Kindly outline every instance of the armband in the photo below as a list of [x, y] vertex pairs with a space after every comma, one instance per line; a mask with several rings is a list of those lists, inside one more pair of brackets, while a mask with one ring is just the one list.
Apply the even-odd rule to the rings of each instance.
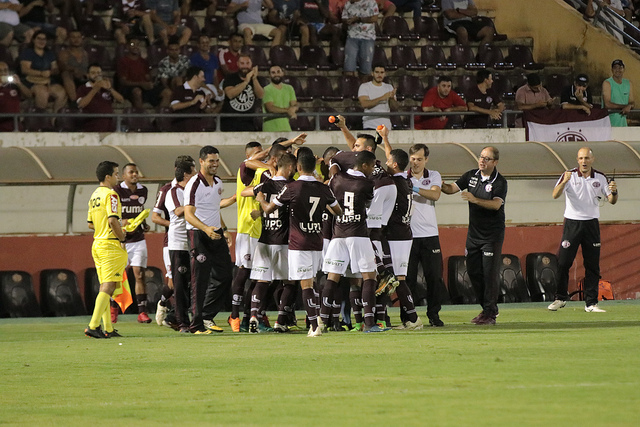
[[412, 188], [413, 192], [418, 193], [419, 193], [420, 188], [416, 186], [413, 186]]

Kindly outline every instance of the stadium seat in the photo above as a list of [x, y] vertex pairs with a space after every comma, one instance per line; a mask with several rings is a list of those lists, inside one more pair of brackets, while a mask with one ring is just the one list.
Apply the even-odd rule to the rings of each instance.
[[218, 41], [223, 40], [228, 40], [232, 33], [231, 29], [227, 20], [224, 16], [213, 15], [205, 18], [204, 29], [203, 27], [202, 33], [212, 38], [216, 38]]
[[398, 66], [395, 64], [390, 64], [384, 50], [381, 46], [375, 46], [374, 51], [373, 57], [372, 64], [376, 64], [384, 66], [387, 71], [394, 71], [398, 69]]
[[331, 82], [326, 76], [311, 76], [307, 78], [306, 94], [313, 99], [320, 99], [327, 102], [338, 102], [343, 100], [343, 96], [335, 93], [332, 87]]
[[200, 33], [200, 28], [195, 18], [191, 16], [181, 16], [180, 20], [182, 25], [188, 28], [192, 31], [190, 38], [191, 41], [197, 41], [200, 36], [201, 32]]
[[87, 315], [85, 308], [80, 296], [77, 279], [75, 273], [69, 270], [61, 269], [49, 269], [41, 271], [40, 282], [40, 286], [41, 290], [40, 295], [43, 316], [51, 316], [60, 317], [82, 315]]
[[404, 75], [399, 77], [397, 85], [397, 91], [396, 96], [398, 100], [402, 100], [406, 98], [410, 98], [420, 102], [423, 99], [425, 92], [422, 82], [418, 76], [412, 75]]
[[314, 68], [321, 71], [325, 71], [334, 70], [337, 68], [335, 64], [330, 63], [329, 59], [324, 50], [322, 46], [317, 46], [309, 45], [301, 48], [300, 58], [300, 62], [304, 65], [309, 68]]
[[106, 41], [113, 40], [113, 36], [111, 32], [106, 29], [104, 22], [101, 17], [93, 15], [85, 16], [83, 20], [78, 24], [78, 28], [82, 33], [85, 37], [90, 38], [97, 41]]
[[[345, 119], [347, 126], [350, 130], [362, 130], [363, 124], [362, 115], [357, 115], [353, 116], [346, 116]], [[361, 107], [357, 106], [349, 106], [344, 109], [344, 113], [362, 113], [365, 111]]]
[[510, 70], [514, 68], [514, 64], [505, 62], [502, 52], [500, 47], [488, 44], [483, 44], [478, 47], [477, 62], [484, 63], [486, 67], [491, 68], [498, 70]]
[[167, 56], [166, 46], [159, 44], [155, 44], [147, 47], [147, 60], [151, 68], [158, 68], [159, 63], [162, 59]]
[[95, 299], [99, 292], [100, 287], [100, 283], [98, 278], [97, 273], [95, 268], [89, 268], [85, 270], [84, 279], [84, 297], [85, 305], [88, 313], [92, 313], [95, 305]]
[[[289, 119], [289, 121], [292, 131], [304, 132], [311, 131], [315, 130], [315, 122], [313, 118], [309, 116], [303, 116], [299, 115], [294, 119]], [[298, 114], [306, 112], [303, 108], [298, 109]]]
[[413, 30], [418, 33], [421, 38], [425, 38], [428, 40], [436, 41], [441, 39], [440, 32], [437, 20], [434, 18], [425, 16], [421, 16], [419, 21], [417, 23], [417, 27]]
[[331, 62], [335, 65], [337, 69], [342, 69], [344, 65], [345, 54], [345, 50], [344, 46], [333, 46], [330, 50], [330, 56]]
[[174, 112], [168, 107], [158, 107], [156, 111], [157, 113], [155, 123], [156, 123], [156, 127], [159, 132], [172, 132], [172, 117], [167, 117], [166, 114], [171, 114]]
[[0, 45], [0, 61], [7, 63], [9, 70], [15, 70], [15, 64], [14, 59], [11, 53], [7, 47], [3, 45]]
[[147, 110], [128, 107], [123, 110], [122, 127], [125, 132], [152, 132], [156, 131], [156, 128], [151, 117], [146, 118], [144, 117], [130, 117], [131, 114], [145, 114]]
[[503, 41], [507, 40], [507, 35], [498, 33], [495, 27], [495, 24], [491, 18], [486, 16], [477, 16], [476, 18], [477, 22], [484, 24], [484, 26], [489, 26], [493, 28], [494, 32], [494, 36], [493, 40], [496, 41]]
[[520, 261], [516, 255], [502, 254], [502, 262], [500, 266], [500, 286], [498, 302], [503, 303], [509, 303], [530, 302], [531, 300], [522, 272]]
[[527, 283], [532, 302], [552, 301], [555, 299], [555, 293], [557, 289], [558, 277], [558, 260], [556, 254], [545, 252], [539, 253], [531, 253], [526, 256], [526, 269]]
[[382, 34], [388, 35], [392, 38], [396, 38], [402, 41], [414, 41], [419, 39], [421, 35], [414, 33], [410, 32], [407, 22], [404, 18], [396, 15], [388, 16], [383, 21], [381, 30]]
[[106, 47], [101, 45], [93, 44], [91, 45], [85, 45], [85, 50], [88, 54], [89, 64], [96, 63], [100, 64], [103, 71], [111, 72], [115, 70], [115, 65]]
[[480, 69], [485, 68], [485, 65], [476, 62], [475, 56], [470, 46], [457, 44], [450, 47], [450, 53], [449, 62], [456, 64], [457, 67], [463, 67], [469, 70], [476, 70]]
[[[164, 284], [164, 275], [159, 268], [148, 266], [145, 271], [145, 278], [148, 313], [155, 313], [157, 304], [161, 297]], [[135, 283], [135, 278], [132, 268], [127, 268], [127, 276], [129, 283], [129, 285], [133, 299], [133, 303], [129, 306], [125, 312], [125, 314], [138, 314], [138, 309], [136, 304]]]
[[455, 92], [461, 96], [465, 96], [472, 89], [477, 86], [476, 79], [475, 75], [464, 75], [458, 77], [457, 84], [455, 88], [454, 87]]
[[251, 57], [253, 66], [258, 66], [259, 70], [264, 71], [268, 70], [270, 65], [268, 60], [262, 47], [253, 45], [245, 45], [242, 50], [243, 53], [247, 53]]
[[553, 73], [546, 76], [544, 80], [544, 86], [549, 93], [551, 97], [559, 97], [564, 87], [569, 84], [569, 80], [566, 75], [562, 74]]
[[321, 113], [319, 116], [319, 127], [321, 131], [328, 131], [326, 130], [332, 131], [339, 130], [339, 128], [333, 124], [328, 122], [328, 117], [332, 115], [334, 116], [339, 114], [338, 111], [333, 108], [329, 107], [318, 107], [316, 110], [317, 113]]
[[290, 46], [284, 45], [278, 45], [270, 48], [269, 55], [269, 60], [272, 65], [278, 65], [282, 68], [291, 71], [305, 71], [308, 67], [298, 61], [294, 50]]
[[35, 295], [31, 277], [28, 273], [21, 271], [2, 271], [0, 274], [0, 317], [4, 318], [9, 317], [13, 318], [20, 317], [38, 317], [42, 315]]
[[497, 73], [493, 73], [493, 89], [501, 95], [504, 100], [513, 100], [515, 97], [515, 92], [521, 84], [512, 80], [507, 74]]
[[376, 42], [386, 42], [390, 41], [391, 37], [390, 35], [386, 34], [383, 33], [378, 23], [376, 23], [375, 26], [376, 38]]
[[73, 31], [74, 27], [70, 19], [70, 17], [66, 16], [51, 14], [49, 14], [48, 18], [48, 22], [51, 24], [56, 25], [54, 26], [65, 28], [68, 32]]
[[[56, 130], [52, 124], [51, 117], [24, 117], [24, 122], [25, 131], [30, 132], [50, 132]], [[47, 113], [46, 110], [35, 107], [29, 107], [25, 113]]]
[[470, 280], [466, 266], [466, 258], [463, 256], [450, 256], [448, 262], [448, 274], [449, 292], [452, 304], [477, 304], [477, 297]]
[[440, 46], [426, 45], [421, 47], [421, 63], [428, 66], [430, 68], [434, 68], [437, 70], [441, 70], [445, 71], [450, 70], [454, 70], [457, 68], [455, 64], [448, 63], [445, 56], [444, 52]]
[[72, 107], [62, 107], [57, 113], [65, 115], [63, 116], [55, 118], [55, 127], [58, 132], [74, 132], [78, 130], [79, 123], [75, 116], [79, 113], [77, 106]]
[[412, 46], [401, 45], [397, 45], [392, 47], [391, 52], [391, 62], [399, 67], [412, 71], [423, 71], [427, 69], [427, 65], [420, 64], [416, 57]]
[[509, 54], [508, 53], [507, 61], [512, 63], [516, 67], [524, 68], [526, 70], [540, 70], [545, 68], [544, 64], [534, 62], [532, 53], [529, 47], [522, 45], [511, 45], [508, 50]]
[[[406, 115], [399, 116], [395, 116], [391, 116], [391, 122], [393, 130], [407, 130], [411, 128], [410, 123], [410, 116]], [[410, 106], [401, 108], [403, 111], [412, 112], [421, 112], [422, 110], [420, 106]]]
[[[192, 55], [198, 50], [197, 46], [186, 44], [180, 48], [180, 54], [185, 56], [190, 59]], [[211, 55], [217, 53], [211, 49], [210, 50]]]
[[343, 75], [338, 78], [337, 85], [337, 92], [343, 95], [345, 99], [349, 99], [357, 100], [359, 88], [361, 83], [358, 77], [350, 75]]
[[304, 90], [300, 81], [297, 77], [293, 76], [285, 75], [282, 80], [283, 83], [291, 85], [293, 88], [298, 102], [309, 102], [313, 100], [311, 97], [307, 96]]

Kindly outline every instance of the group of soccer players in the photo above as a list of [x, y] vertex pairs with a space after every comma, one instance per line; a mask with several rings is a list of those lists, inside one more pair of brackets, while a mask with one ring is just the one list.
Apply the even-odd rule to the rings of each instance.
[[[411, 221], [414, 193], [421, 194], [405, 171], [409, 163], [409, 154], [401, 149], [392, 149], [389, 139], [389, 129], [381, 125], [376, 137], [366, 134], [352, 135], [343, 123], [338, 121], [350, 151], [329, 147], [319, 158], [305, 144], [305, 133], [291, 140], [281, 138], [265, 151], [257, 141], [246, 144], [246, 159], [238, 169], [237, 192], [233, 197], [219, 201], [222, 207], [238, 202], [238, 226], [235, 249], [237, 272], [231, 284], [232, 311], [228, 320], [232, 331], [262, 332], [266, 331], [287, 332], [296, 324], [293, 309], [299, 284], [309, 327], [308, 336], [315, 337], [329, 330], [342, 332], [347, 324], [357, 331], [382, 332], [388, 330], [386, 308], [391, 294], [396, 293], [402, 309], [402, 329], [422, 329], [423, 324], [416, 312], [411, 292], [406, 280], [412, 241]], [[203, 326], [193, 326], [194, 309], [199, 278], [190, 276], [196, 261], [187, 231], [189, 217], [184, 212], [190, 203], [183, 189], [199, 177], [193, 159], [182, 155], [175, 162], [175, 179], [160, 189], [152, 218], [155, 223], [168, 227], [164, 255], [169, 282], [158, 305], [156, 319], [159, 324], [165, 323], [170, 295], [175, 294], [175, 320], [171, 325], [182, 332], [207, 333], [223, 331], [205, 313]], [[111, 247], [124, 239], [113, 225], [124, 198], [133, 199], [143, 205], [146, 195], [134, 194], [143, 186], [126, 180], [127, 175], [138, 175], [134, 165], [125, 165], [125, 181], [119, 187], [125, 190], [106, 213], [105, 236]], [[111, 322], [104, 322], [104, 332], [99, 329], [100, 318], [105, 319], [103, 305], [97, 305], [86, 335], [107, 337], [113, 330]], [[269, 294], [274, 294], [278, 309], [278, 317], [272, 329], [265, 314]], [[139, 290], [138, 271], [134, 270], [140, 311], [139, 321], [146, 321], [146, 300], [143, 287]], [[109, 192], [110, 180], [119, 173], [116, 166], [105, 179], [99, 172], [100, 192]], [[347, 296], [355, 319], [352, 323], [347, 311], [340, 320], [342, 302]], [[378, 144], [383, 144], [387, 160], [385, 166], [376, 160], [375, 151]], [[95, 259], [101, 284], [113, 278], [105, 276]], [[436, 310], [435, 317], [429, 316], [430, 325], [441, 326]], [[241, 322], [239, 313], [245, 300], [245, 321]], [[247, 292], [244, 287], [248, 279], [251, 283]], [[96, 232], [96, 243], [101, 235]]]

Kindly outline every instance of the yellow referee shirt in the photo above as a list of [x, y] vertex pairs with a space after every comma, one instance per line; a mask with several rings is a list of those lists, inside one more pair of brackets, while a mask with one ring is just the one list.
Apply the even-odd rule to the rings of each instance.
[[[260, 205], [255, 199], [254, 197], [243, 197], [240, 195], [242, 191], [246, 187], [242, 181], [240, 175], [240, 171], [237, 172], [237, 196], [236, 200], [237, 206], [237, 232], [243, 234], [248, 234], [250, 237], [259, 238], [261, 234], [261, 228], [262, 222], [260, 216], [257, 220], [253, 220], [250, 215], [252, 210], [259, 209]], [[260, 183], [262, 174], [269, 169], [264, 168], [260, 168], [255, 171], [254, 178], [248, 186], [251, 187], [258, 185]]]
[[87, 221], [93, 224], [94, 228], [94, 240], [118, 240], [108, 223], [108, 218], [111, 217], [121, 218], [121, 205], [120, 198], [114, 190], [106, 187], [100, 186], [93, 193], [88, 204], [88, 214]]

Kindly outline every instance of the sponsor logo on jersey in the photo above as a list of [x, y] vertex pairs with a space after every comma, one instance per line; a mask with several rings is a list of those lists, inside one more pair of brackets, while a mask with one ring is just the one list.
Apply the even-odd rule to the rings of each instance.
[[117, 213], [118, 207], [118, 196], [114, 194], [113, 193], [110, 197], [111, 205], [111, 212], [113, 213]]

